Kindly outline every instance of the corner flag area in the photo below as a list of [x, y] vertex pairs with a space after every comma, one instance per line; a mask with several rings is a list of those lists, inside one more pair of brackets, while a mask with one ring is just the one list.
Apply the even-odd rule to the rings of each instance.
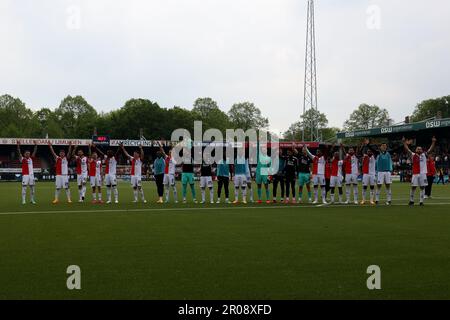
[[[37, 204], [20, 205], [20, 185], [13, 183], [0, 183], [0, 233], [3, 244], [0, 248], [0, 299], [9, 299], [344, 299], [449, 299], [450, 282], [446, 281], [450, 267], [450, 215], [450, 199], [447, 186], [438, 185], [434, 187], [433, 199], [426, 199], [425, 207], [408, 207], [409, 184], [393, 183], [393, 205], [385, 207], [383, 198], [379, 206], [343, 205], [250, 204], [244, 205], [220, 204], [156, 204], [156, 188], [153, 182], [144, 182], [143, 187], [149, 196], [147, 204], [132, 204], [133, 193], [128, 183], [119, 183], [120, 203], [116, 204], [65, 203], [63, 197], [58, 205], [51, 205], [54, 183], [40, 181], [36, 196]], [[71, 265], [79, 265], [82, 275], [81, 290], [68, 290], [66, 286], [66, 268]], [[382, 273], [381, 290], [368, 290], [366, 282], [369, 275], [366, 270], [373, 265], [379, 266]], [[77, 190], [74, 183], [70, 189]]]

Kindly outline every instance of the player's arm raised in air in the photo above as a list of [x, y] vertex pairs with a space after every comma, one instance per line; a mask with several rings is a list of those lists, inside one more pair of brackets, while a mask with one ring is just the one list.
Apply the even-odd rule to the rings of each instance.
[[315, 156], [311, 153], [306, 145], [304, 145], [304, 150], [306, 150], [308, 156], [313, 160]]
[[68, 154], [69, 159], [74, 158], [76, 158], [76, 154], [78, 147], [78, 145], [75, 145], [73, 148], [73, 150], [71, 154]]
[[143, 162], [144, 158], [145, 154], [144, 155], [144, 150], [141, 144], [139, 146], [140, 154], [140, 158]]
[[410, 155], [411, 155], [414, 153], [410, 150], [409, 145], [411, 142], [412, 141], [408, 140], [404, 137], [403, 136], [402, 141], [404, 146], [404, 150]]
[[48, 143], [48, 145], [51, 153], [55, 159], [55, 161], [58, 157], [58, 156], [55, 152], [53, 148], [52, 144], [49, 140]]
[[72, 143], [70, 140], [69, 145], [69, 147], [67, 155], [67, 156], [69, 160], [72, 153]]
[[21, 146], [20, 140], [17, 140], [17, 151], [20, 162], [21, 160], [22, 162], [23, 156], [20, 149], [20, 144]]
[[435, 136], [433, 136], [432, 139], [432, 143], [430, 147], [427, 152], [428, 154], [432, 152], [434, 150], [437, 140]]
[[120, 154], [122, 150], [121, 151], [120, 145], [117, 149], [116, 153], [115, 154], [115, 158], [117, 159]]
[[122, 151], [125, 155], [127, 158], [131, 159], [132, 157], [126, 150], [123, 144], [124, 143], [120, 143], [120, 145], [119, 145], [122, 150]]
[[160, 142], [158, 141], [160, 151], [163, 155], [164, 158], [167, 158], [167, 155], [164, 150]]
[[34, 147], [33, 152], [31, 156], [33, 158], [37, 157], [36, 156], [38, 147], [37, 142], [36, 140], [33, 140]]
[[104, 159], [105, 154], [98, 148], [94, 145], [93, 145], [97, 153], [103, 157]]

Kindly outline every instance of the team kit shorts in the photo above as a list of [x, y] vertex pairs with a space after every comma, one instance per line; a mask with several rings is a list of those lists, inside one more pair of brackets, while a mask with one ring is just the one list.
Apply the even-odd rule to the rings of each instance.
[[362, 181], [362, 185], [365, 187], [370, 186], [375, 186], [375, 175], [371, 174], [364, 174], [363, 177]]
[[330, 181], [330, 187], [333, 188], [338, 187], [338, 188], [342, 187], [343, 177], [341, 176], [331, 176]]
[[25, 186], [33, 186], [35, 185], [35, 181], [34, 174], [30, 174], [32, 175], [23, 175], [22, 178], [22, 185]]
[[235, 187], [242, 187], [247, 185], [247, 180], [246, 176], [242, 174], [239, 174], [234, 176], [233, 180]]
[[377, 175], [377, 184], [380, 185], [385, 184], [389, 185], [392, 183], [391, 172], [378, 172]]
[[182, 183], [183, 185], [192, 184], [190, 185], [194, 184], [194, 173], [189, 173], [189, 172], [187, 173], [182, 173]]
[[140, 187], [142, 186], [142, 180], [141, 176], [131, 176], [131, 184], [133, 188]]
[[427, 176], [426, 174], [415, 174], [412, 176], [411, 185], [414, 187], [425, 187], [428, 185]]
[[90, 183], [91, 187], [101, 187], [102, 185], [102, 177], [99, 175], [95, 175], [97, 176], [90, 176]]
[[202, 189], [208, 187], [208, 188], [212, 188], [213, 187], [213, 183], [212, 178], [211, 176], [203, 176], [201, 177], [200, 178], [200, 186]]
[[117, 184], [117, 180], [116, 175], [111, 174], [107, 174], [105, 177], [105, 184], [108, 186], [116, 186]]
[[69, 176], [67, 175], [57, 175], [56, 178], [55, 182], [57, 190], [58, 189], [60, 189], [64, 188], [65, 189], [69, 188]]
[[175, 176], [172, 174], [165, 174], [163, 180], [163, 184], [166, 186], [174, 186], [175, 184]]
[[257, 174], [256, 177], [255, 182], [256, 180], [256, 184], [265, 184], [265, 185], [269, 183], [269, 177], [266, 175]]
[[352, 184], [358, 184], [358, 175], [354, 174], [346, 174], [345, 179], [345, 181], [347, 185]]
[[79, 186], [83, 185], [87, 183], [87, 174], [80, 174], [78, 175], [77, 176], [77, 185]]
[[321, 186], [325, 186], [326, 182], [325, 181], [325, 176], [322, 174], [315, 174], [317, 175], [313, 175], [313, 177], [312, 182], [314, 186], [318, 186], [319, 185]]
[[299, 173], [298, 176], [299, 182], [299, 186], [303, 186], [309, 184], [311, 181], [311, 174], [309, 173]]

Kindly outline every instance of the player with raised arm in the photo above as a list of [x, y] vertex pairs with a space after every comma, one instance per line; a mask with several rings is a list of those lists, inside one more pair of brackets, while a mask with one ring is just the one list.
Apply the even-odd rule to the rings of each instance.
[[78, 149], [78, 146], [75, 146], [72, 153], [71, 158], [75, 158], [76, 163], [77, 183], [79, 195], [79, 202], [84, 202], [85, 198], [86, 191], [86, 187], [88, 175], [88, 159], [84, 154], [83, 150], [82, 149]]
[[390, 154], [387, 150], [387, 143], [382, 143], [379, 148], [379, 153], [376, 159], [377, 181], [376, 198], [375, 202], [378, 206], [380, 199], [380, 194], [383, 183], [386, 188], [386, 196], [387, 200], [385, 204], [390, 205], [392, 201], [392, 194], [391, 183], [392, 185], [391, 173], [393, 169], [393, 164], [392, 159]]
[[342, 187], [343, 177], [342, 173], [343, 161], [340, 156], [340, 152], [335, 152], [331, 160], [331, 164], [330, 187], [330, 192], [331, 204], [335, 204], [335, 189], [337, 186], [338, 190], [339, 203], [343, 204], [343, 189]]
[[133, 191], [134, 198], [133, 202], [136, 203], [138, 202], [138, 194], [142, 195], [141, 196], [142, 203], [147, 203], [142, 186], [142, 164], [144, 160], [144, 151], [141, 144], [139, 147], [139, 151], [135, 150], [132, 156], [127, 152], [122, 142], [120, 146], [124, 154], [131, 162], [131, 184]]
[[341, 143], [341, 149], [346, 155], [344, 159], [345, 176], [346, 192], [346, 204], [350, 204], [351, 186], [353, 186], [353, 190], [354, 204], [358, 204], [358, 183], [359, 165], [359, 161], [356, 155], [355, 149], [351, 147], [349, 148], [347, 154], [343, 145]]
[[424, 204], [425, 188], [428, 184], [427, 179], [427, 154], [432, 152], [434, 150], [436, 142], [436, 138], [433, 136], [431, 145], [427, 152], [423, 153], [423, 148], [417, 145], [415, 152], [412, 152], [409, 147], [411, 141], [404, 138], [402, 140], [404, 145], [404, 149], [412, 159], [412, 169], [413, 173], [411, 183], [411, 188], [409, 205], [412, 206], [414, 205], [414, 198], [415, 192], [418, 186], [420, 189], [420, 205], [423, 206]]
[[367, 189], [370, 188], [370, 204], [375, 204], [374, 197], [375, 193], [376, 175], [376, 159], [373, 151], [369, 144], [370, 141], [366, 138], [363, 143], [362, 154], [363, 154], [362, 159], [362, 171], [363, 175], [362, 186], [362, 196], [361, 205], [364, 205], [365, 203], [367, 193]]
[[204, 159], [201, 165], [200, 171], [201, 173], [200, 181], [201, 195], [202, 201], [201, 199], [201, 204], [207, 203], [206, 202], [206, 188], [210, 189], [209, 190], [210, 196], [210, 203], [213, 204], [214, 202], [213, 179], [212, 181], [212, 164], [210, 163], [211, 159]]
[[96, 148], [90, 143], [89, 150], [89, 158], [88, 162], [89, 166], [89, 173], [90, 183], [92, 190], [92, 194], [93, 198], [92, 203], [97, 204], [95, 203], [103, 204], [102, 195], [102, 189], [101, 191], [102, 183], [102, 162], [99, 158], [97, 152], [92, 152], [92, 148]]
[[[51, 142], [49, 140], [48, 144], [50, 151], [54, 158], [56, 162], [56, 178], [55, 183], [56, 187], [55, 194], [55, 199], [53, 200], [53, 204], [59, 204], [59, 197], [61, 189], [64, 189], [66, 193], [68, 203], [72, 203], [71, 198], [69, 182], [68, 167], [68, 160], [65, 151], [61, 149], [58, 156], [54, 150]], [[70, 141], [69, 146], [69, 150], [67, 154], [71, 155], [72, 144]]]
[[309, 150], [305, 144], [304, 148], [313, 163], [312, 177], [312, 181], [314, 190], [314, 200], [313, 204], [318, 204], [318, 196], [319, 190], [318, 192], [319, 185], [321, 189], [322, 203], [327, 205], [326, 196], [326, 192], [325, 185], [326, 187], [325, 176], [325, 166], [326, 162], [325, 158], [320, 149], [316, 150], [316, 155], [313, 155]]
[[28, 149], [22, 155], [20, 148], [21, 145], [20, 140], [17, 140], [17, 151], [19, 159], [22, 169], [22, 204], [24, 205], [26, 204], [27, 186], [30, 190], [30, 201], [32, 204], [36, 204], [35, 199], [35, 182], [33, 160], [35, 159], [37, 151], [37, 142], [33, 141], [34, 145], [34, 149], [32, 154]]
[[176, 166], [177, 165], [175, 160], [172, 156], [172, 150], [170, 149], [167, 155], [165, 152], [161, 144], [159, 144], [160, 150], [164, 157], [165, 163], [164, 179], [163, 182], [165, 190], [165, 203], [169, 203], [170, 193], [170, 187], [173, 190], [174, 202], [178, 204], [178, 198], [176, 184], [175, 180]]
[[116, 204], [119, 203], [118, 197], [117, 178], [117, 160], [121, 150], [120, 146], [115, 153], [111, 149], [107, 150], [106, 155], [100, 150], [96, 147], [96, 151], [102, 156], [105, 167], [105, 182], [107, 190], [107, 204], [112, 204], [112, 191], [114, 194], [114, 199]]

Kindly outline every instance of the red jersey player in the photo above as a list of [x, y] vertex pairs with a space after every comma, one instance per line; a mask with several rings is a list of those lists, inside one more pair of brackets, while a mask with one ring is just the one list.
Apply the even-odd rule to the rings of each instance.
[[89, 165], [89, 170], [90, 184], [92, 188], [92, 192], [93, 198], [92, 203], [103, 203], [102, 198], [102, 192], [101, 188], [102, 184], [102, 176], [101, 172], [102, 168], [102, 161], [98, 158], [98, 154], [96, 152], [92, 152], [92, 145], [89, 145], [89, 151], [90, 157], [88, 161]]
[[[349, 148], [344, 159], [345, 178], [346, 190], [346, 204], [350, 204], [350, 191], [352, 184], [353, 186], [354, 203], [358, 205], [358, 182], [359, 166], [359, 162], [355, 152], [354, 148]], [[341, 148], [345, 154], [345, 149], [341, 143]]]
[[131, 184], [133, 189], [134, 197], [134, 203], [138, 203], [138, 193], [140, 193], [143, 204], [147, 202], [145, 199], [144, 192], [142, 188], [142, 165], [144, 158], [144, 152], [142, 146], [139, 146], [140, 151], [134, 151], [133, 156], [127, 153], [122, 143], [121, 142], [120, 146], [122, 150], [125, 155], [131, 162]]
[[26, 201], [27, 187], [31, 188], [30, 189], [30, 200], [32, 204], [36, 204], [35, 199], [35, 182], [33, 162], [35, 158], [37, 150], [37, 144], [34, 140], [34, 149], [32, 154], [28, 149], [22, 154], [20, 149], [20, 145], [21, 145], [19, 140], [17, 140], [17, 150], [22, 169], [22, 204], [25, 205]]
[[342, 171], [343, 162], [340, 157], [340, 153], [339, 152], [335, 152], [331, 160], [331, 169], [330, 186], [330, 190], [331, 204], [335, 203], [335, 188], [338, 187], [339, 197], [339, 202], [343, 204], [342, 198], [343, 194], [342, 183], [343, 180]]
[[117, 205], [118, 201], [117, 176], [116, 177], [117, 171], [117, 160], [120, 153], [120, 148], [117, 149], [116, 154], [111, 150], [107, 150], [106, 155], [100, 150], [96, 148], [97, 152], [103, 157], [103, 161], [105, 165], [105, 182], [107, 190], [107, 204], [112, 203], [111, 196], [111, 191], [115, 192], [114, 193], [115, 202]]
[[376, 159], [373, 150], [370, 148], [368, 139], [366, 139], [363, 144], [364, 144], [362, 162], [362, 168], [363, 178], [362, 183], [363, 187], [362, 192], [362, 196], [361, 205], [365, 204], [367, 190], [370, 186], [370, 204], [375, 205], [374, 197], [375, 193], [376, 175]]
[[313, 177], [312, 181], [314, 190], [314, 195], [315, 199], [313, 204], [318, 204], [318, 189], [320, 184], [321, 189], [321, 193], [322, 199], [323, 204], [326, 204], [326, 190], [325, 185], [326, 187], [325, 176], [325, 169], [326, 161], [320, 149], [316, 150], [316, 155], [313, 155], [309, 150], [305, 144], [304, 149], [307, 153], [307, 154], [311, 159], [313, 163], [313, 168], [312, 173]]
[[431, 146], [426, 153], [423, 152], [423, 148], [419, 146], [416, 147], [416, 151], [412, 152], [409, 147], [410, 141], [403, 138], [403, 142], [405, 151], [409, 154], [412, 159], [412, 173], [411, 188], [409, 205], [414, 205], [414, 195], [418, 186], [420, 189], [420, 205], [423, 206], [424, 204], [425, 188], [428, 184], [427, 179], [427, 153], [431, 153], [435, 147], [436, 141], [437, 141], [435, 137], [433, 137]]
[[[50, 151], [54, 158], [56, 162], [56, 178], [55, 182], [56, 186], [55, 197], [53, 204], [59, 203], [59, 197], [61, 189], [65, 189], [68, 204], [72, 202], [71, 199], [69, 182], [68, 167], [68, 160], [65, 151], [61, 149], [58, 156], [54, 150], [51, 142], [49, 141], [48, 143]], [[73, 144], [69, 143], [69, 149], [68, 154], [71, 154], [72, 145]]]
[[73, 152], [72, 157], [74, 157], [76, 161], [76, 166], [77, 182], [79, 193], [79, 202], [83, 202], [85, 198], [86, 191], [86, 187], [88, 175], [88, 159], [84, 154], [83, 150], [81, 149], [77, 150], [78, 146], [75, 146]]

